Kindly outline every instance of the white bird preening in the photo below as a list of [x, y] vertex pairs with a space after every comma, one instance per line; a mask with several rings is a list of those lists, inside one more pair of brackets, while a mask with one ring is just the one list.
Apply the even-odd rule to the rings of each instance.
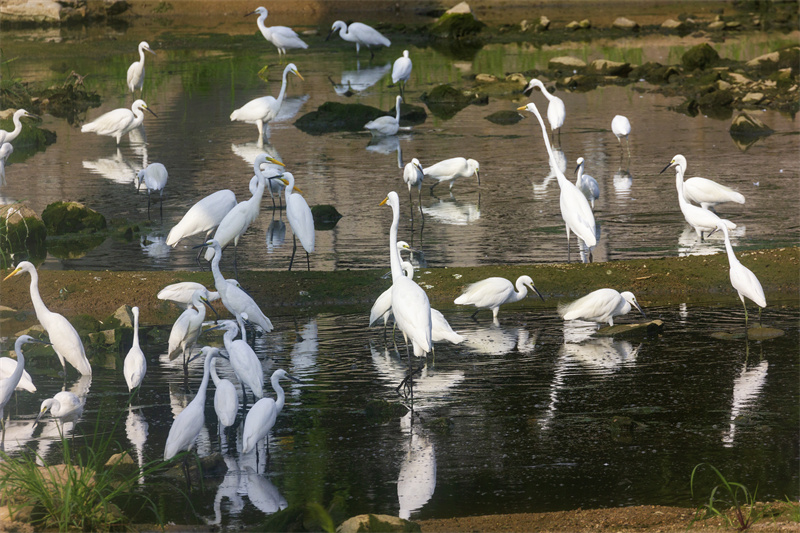
[[90, 123], [84, 124], [81, 128], [81, 132], [90, 132], [106, 136], [114, 137], [118, 146], [123, 136], [143, 124], [145, 109], [154, 116], [158, 117], [147, 105], [142, 99], [138, 99], [132, 105], [130, 109], [124, 108], [115, 109], [102, 115]]
[[133, 343], [124, 360], [123, 372], [129, 391], [140, 386], [146, 373], [147, 366], [145, 357], [139, 343], [139, 307], [132, 307], [133, 321]]
[[676, 185], [680, 207], [685, 219], [694, 229], [699, 239], [703, 242], [703, 231], [708, 232], [707, 236], [709, 236], [718, 230], [720, 222], [724, 223], [729, 230], [736, 229], [736, 224], [726, 219], [722, 219], [711, 211], [691, 204], [686, 200], [684, 188], [684, 182], [683, 178], [686, 167], [686, 161], [685, 157], [679, 154], [674, 157], [671, 161], [661, 172], [662, 173], [671, 167], [674, 167], [676, 171]]
[[283, 71], [281, 88], [277, 99], [270, 95], [254, 99], [250, 101], [240, 108], [233, 111], [230, 116], [230, 121], [239, 121], [256, 125], [259, 133], [258, 142], [259, 146], [263, 145], [265, 131], [264, 126], [277, 117], [283, 102], [285, 96], [288, 80], [288, 75], [290, 72], [304, 80], [293, 63], [289, 63]]
[[292, 255], [289, 266], [289, 270], [291, 270], [297, 247], [296, 239], [299, 239], [304, 250], [307, 256], [307, 270], [310, 271], [310, 258], [309, 254], [315, 252], [315, 232], [313, 216], [312, 212], [305, 199], [298, 193], [301, 192], [299, 188], [295, 187], [295, 181], [292, 173], [286, 172], [281, 179], [285, 185], [285, 197], [286, 215], [292, 230], [293, 236], [293, 248]]
[[341, 38], [346, 41], [356, 43], [357, 55], [362, 45], [367, 47], [370, 51], [370, 59], [374, 58], [373, 46], [384, 46], [389, 47], [391, 44], [390, 40], [373, 28], [365, 24], [358, 22], [353, 22], [349, 26], [344, 22], [339, 20], [334, 22], [326, 40], [330, 39], [331, 35], [338, 30]]
[[458, 305], [473, 305], [478, 309], [470, 316], [474, 318], [481, 309], [490, 309], [493, 314], [493, 320], [497, 321], [500, 305], [519, 301], [527, 296], [529, 288], [533, 291], [544, 301], [543, 297], [534, 285], [530, 276], [524, 275], [519, 277], [514, 285], [507, 279], [500, 277], [491, 277], [474, 283], [468, 286], [460, 296], [453, 301]]
[[645, 313], [639, 305], [633, 293], [627, 291], [620, 293], [614, 289], [601, 288], [568, 304], [559, 306], [558, 311], [564, 320], [583, 320], [600, 323], [608, 322], [609, 326], [614, 326], [614, 316], [624, 315], [631, 311], [632, 306], [637, 309], [646, 317]]
[[268, 15], [267, 9], [263, 7], [258, 7], [252, 12], [244, 16], [249, 16], [254, 14], [258, 14], [257, 24], [260, 31], [264, 38], [275, 46], [279, 53], [279, 59], [286, 55], [286, 50], [291, 49], [307, 49], [308, 45], [304, 42], [294, 30], [285, 26], [276, 26], [266, 27], [265, 22]]
[[566, 113], [565, 106], [563, 100], [558, 97], [551, 94], [540, 80], [533, 78], [529, 82], [524, 91], [532, 90], [534, 87], [538, 87], [548, 100], [547, 114], [547, 118], [551, 128], [551, 132], [555, 135], [555, 130], [558, 130], [558, 135], [560, 140], [561, 129], [565, 121]]
[[403, 55], [394, 62], [392, 70], [392, 83], [396, 84], [400, 83], [400, 95], [404, 97], [404, 90], [412, 70], [412, 62], [409, 56], [409, 51], [404, 49]]
[[147, 51], [155, 55], [156, 55], [147, 42], [143, 41], [138, 44], [139, 61], [133, 62], [128, 69], [127, 74], [127, 86], [133, 94], [137, 90], [142, 90], [144, 81], [145, 67], [145, 56], [144, 52]]
[[28, 335], [22, 335], [15, 341], [15, 350], [17, 358], [16, 366], [12, 373], [7, 377], [0, 380], [0, 425], [2, 425], [2, 440], [0, 440], [0, 450], [4, 441], [5, 431], [5, 420], [4, 409], [19, 384], [24, 372], [25, 360], [22, 348], [23, 345], [28, 343], [41, 342]]
[[600, 193], [597, 181], [591, 176], [584, 173], [585, 161], [583, 157], [579, 157], [577, 160], [577, 166], [576, 168], [577, 176], [575, 184], [577, 186], [590, 202], [593, 210], [595, 200], [599, 198]]
[[392, 276], [392, 309], [397, 327], [403, 332], [408, 353], [408, 347], [407, 343], [410, 337], [416, 357], [424, 356], [432, 350], [431, 315], [430, 304], [426, 293], [418, 284], [404, 275], [400, 263], [400, 255], [397, 249], [397, 234], [400, 214], [399, 199], [396, 192], [390, 191], [380, 205], [388, 204], [392, 209], [393, 216], [390, 231], [390, 242], [389, 247]]
[[30, 289], [31, 298], [37, 318], [46, 331], [61, 364], [66, 378], [66, 362], [70, 363], [82, 375], [92, 375], [92, 370], [79, 335], [75, 329], [63, 315], [48, 310], [40, 295], [38, 285], [38, 273], [33, 264], [27, 261], [23, 261], [9, 274], [5, 277], [3, 282], [26, 271], [31, 276]]
[[369, 131], [374, 136], [390, 136], [394, 135], [399, 131], [401, 110], [402, 96], [396, 96], [396, 104], [395, 108], [396, 112], [396, 117], [388, 116], [382, 116], [370, 121], [365, 124], [364, 128]]
[[[267, 398], [262, 398], [252, 406], [245, 419], [242, 441], [242, 454], [246, 454], [255, 449], [260, 440], [267, 437], [285, 403], [285, 394], [279, 382], [282, 379], [288, 379], [299, 383], [300, 380], [290, 375], [283, 369], [278, 369], [271, 375], [271, 382], [273, 389], [276, 393], [277, 399]], [[269, 449], [269, 445], [267, 441], [267, 454]]]
[[37, 118], [36, 116], [28, 112], [24, 109], [19, 109], [14, 112], [12, 120], [15, 128], [12, 131], [0, 130], [0, 145], [6, 143], [10, 143], [17, 138], [17, 136], [21, 133], [22, 127], [21, 118], [27, 117], [30, 118]]
[[438, 162], [433, 165], [423, 169], [424, 178], [435, 180], [434, 184], [430, 187], [431, 193], [436, 185], [446, 181], [450, 181], [449, 190], [451, 190], [457, 178], [476, 176], [479, 187], [480, 185], [480, 166], [478, 161], [461, 157], [455, 157]]
[[159, 197], [160, 214], [163, 220], [163, 192], [168, 180], [168, 173], [165, 166], [161, 163], [155, 162], [150, 164], [145, 168], [137, 172], [137, 193], [144, 182], [147, 190], [148, 200], [148, 220], [150, 217], [151, 193], [155, 191], [159, 193]]
[[543, 119], [534, 103], [530, 103], [525, 106], [518, 108], [518, 111], [526, 110], [534, 114], [539, 122], [547, 151], [551, 162], [551, 170], [555, 171], [560, 189], [560, 206], [562, 217], [565, 223], [568, 243], [568, 262], [570, 255], [570, 233], [574, 232], [579, 239], [583, 241], [589, 252], [589, 256], [591, 260], [591, 249], [597, 244], [596, 231], [596, 224], [590, 204], [578, 187], [569, 181], [560, 169], [555, 164], [555, 156], [549, 141]]
[[188, 374], [188, 364], [193, 349], [200, 335], [206, 312], [205, 305], [208, 301], [207, 296], [207, 289], [203, 288], [194, 292], [192, 299], [192, 306], [187, 308], [174, 323], [169, 336], [167, 353], [170, 361], [176, 359], [179, 355], [183, 355], [183, 363], [184, 373]]
[[[683, 195], [686, 201], [698, 204], [704, 209], [714, 211], [714, 207], [719, 204], [729, 202], [733, 202], [741, 204], [745, 204], [745, 197], [740, 193], [728, 187], [706, 178], [700, 177], [692, 177], [684, 181], [683, 186]], [[675, 165], [680, 166], [681, 170], [681, 176], [685, 175], [687, 164], [685, 157], [681, 156], [676, 156]]]
[[759, 306], [759, 325], [761, 322], [761, 311], [767, 304], [762, 286], [755, 274], [741, 263], [737, 258], [733, 250], [727, 227], [724, 220], [720, 219], [718, 228], [723, 232], [729, 265], [729, 275], [732, 286], [736, 290], [743, 305], [745, 313], [745, 328], [747, 328], [748, 318], [747, 308], [745, 298], [748, 298]]
[[82, 399], [72, 392], [68, 391], [60, 391], [52, 398], [44, 400], [41, 404], [39, 413], [33, 425], [38, 423], [42, 416], [49, 410], [52, 417], [60, 421], [62, 425], [67, 422], [76, 422], [82, 414], [84, 409], [85, 399]]
[[627, 117], [620, 115], [616, 115], [612, 120], [611, 127], [612, 131], [618, 140], [621, 148], [621, 137], [626, 137], [626, 145], [628, 153], [628, 157], [630, 160], [630, 155], [629, 136], [631, 132], [631, 125]]

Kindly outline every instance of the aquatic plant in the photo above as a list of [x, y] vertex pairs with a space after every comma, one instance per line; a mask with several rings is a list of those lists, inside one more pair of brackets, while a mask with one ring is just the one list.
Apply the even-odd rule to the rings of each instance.
[[[692, 496], [694, 496], [694, 485], [695, 475], [701, 466], [707, 466], [715, 473], [720, 482], [711, 489], [708, 501], [700, 507], [692, 520], [692, 524], [698, 520], [714, 517], [724, 518], [729, 527], [736, 527], [738, 531], [744, 531], [748, 529], [764, 515], [755, 507], [757, 488], [751, 492], [743, 484], [728, 481], [719, 470], [709, 463], [700, 463], [693, 468], [690, 479], [690, 485]], [[729, 505], [730, 509], [720, 509], [720, 503]], [[704, 515], [700, 516], [701, 510], [705, 510]]]

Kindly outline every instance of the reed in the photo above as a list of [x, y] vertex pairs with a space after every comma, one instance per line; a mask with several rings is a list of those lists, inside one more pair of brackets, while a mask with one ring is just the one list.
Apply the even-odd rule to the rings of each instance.
[[[700, 507], [691, 522], [716, 516], [724, 519], [729, 527], [734, 527], [739, 531], [744, 531], [748, 529], [763, 516], [756, 506], [756, 498], [757, 488], [751, 492], [747, 487], [740, 483], [728, 481], [718, 469], [707, 463], [700, 463], [693, 468], [690, 479], [691, 494], [694, 498], [694, 489], [695, 477], [700, 467], [706, 466], [713, 471], [719, 482], [713, 486], [707, 502]], [[721, 506], [728, 506], [722, 509]]]

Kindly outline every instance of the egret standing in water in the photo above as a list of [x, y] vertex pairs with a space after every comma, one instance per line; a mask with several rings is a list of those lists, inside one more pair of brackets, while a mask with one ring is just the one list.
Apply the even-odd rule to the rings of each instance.
[[762, 286], [755, 274], [741, 263], [737, 258], [733, 250], [729, 235], [728, 229], [724, 220], [720, 220], [718, 229], [723, 232], [729, 265], [729, 275], [732, 286], [736, 290], [743, 305], [745, 313], [745, 328], [747, 328], [748, 316], [745, 297], [753, 301], [759, 308], [759, 325], [761, 322], [761, 311], [767, 304]]
[[[385, 336], [388, 320], [392, 317], [391, 286], [378, 296], [371, 309], [369, 321], [369, 327], [372, 327], [378, 320], [383, 319], [384, 327], [384, 336]], [[401, 266], [405, 275], [409, 278], [413, 280], [414, 272], [414, 268], [413, 264], [407, 261], [403, 261], [401, 255]], [[398, 249], [398, 253], [404, 251], [414, 252], [405, 241], [398, 241], [397, 245]]]
[[583, 156], [577, 159], [577, 166], [576, 168], [577, 176], [575, 184], [577, 186], [590, 202], [593, 210], [595, 200], [599, 198], [600, 193], [597, 181], [591, 176], [584, 173], [585, 163]]
[[244, 16], [258, 14], [257, 25], [261, 33], [265, 39], [276, 47], [279, 53], [279, 61], [285, 55], [287, 49], [307, 49], [308, 45], [304, 42], [294, 30], [285, 26], [275, 26], [267, 27], [265, 23], [268, 13], [267, 9], [263, 7], [260, 7]]
[[62, 425], [69, 421], [74, 423], [79, 419], [83, 412], [85, 400], [81, 400], [74, 392], [63, 391], [58, 393], [52, 398], [42, 401], [39, 413], [33, 425], [38, 423], [42, 416], [49, 410], [52, 417], [60, 421]]
[[144, 182], [147, 190], [148, 200], [148, 220], [150, 216], [151, 193], [154, 191], [158, 192], [160, 197], [159, 201], [161, 218], [163, 219], [163, 194], [168, 178], [167, 170], [163, 164], [155, 162], [149, 165], [137, 173], [137, 193]]
[[524, 92], [531, 90], [535, 87], [539, 88], [549, 101], [547, 109], [547, 118], [551, 128], [551, 132], [555, 135], [555, 130], [558, 130], [558, 135], [560, 140], [561, 129], [565, 121], [566, 113], [564, 102], [558, 97], [551, 94], [540, 80], [533, 77], [525, 88]]
[[440, 183], [450, 181], [449, 190], [452, 190], [455, 180], [458, 178], [475, 176], [480, 187], [480, 166], [477, 160], [460, 157], [456, 157], [441, 161], [424, 169], [423, 170], [424, 177], [435, 181], [430, 188], [432, 194], [434, 187]]
[[21, 118], [37, 118], [36, 116], [28, 112], [24, 109], [17, 109], [13, 115], [13, 120], [14, 128], [11, 132], [0, 129], [0, 147], [5, 143], [10, 143], [16, 139], [21, 132], [22, 128]]
[[[242, 454], [246, 454], [255, 449], [260, 440], [267, 437], [285, 403], [285, 394], [279, 382], [282, 379], [288, 379], [299, 383], [300, 380], [290, 375], [284, 369], [278, 369], [271, 375], [271, 382], [273, 389], [276, 393], [277, 399], [263, 398], [253, 405], [246, 417], [244, 425], [242, 441]], [[267, 454], [269, 449], [269, 445], [267, 441]]]
[[90, 123], [84, 124], [81, 128], [81, 132], [91, 132], [101, 135], [113, 137], [116, 139], [116, 144], [119, 146], [122, 136], [139, 127], [143, 122], [145, 109], [154, 116], [158, 117], [147, 105], [144, 100], [138, 99], [133, 104], [130, 109], [120, 108], [110, 111], [102, 115]]
[[139, 307], [132, 307], [133, 321], [133, 343], [124, 360], [123, 372], [129, 391], [140, 386], [146, 373], [146, 359], [140, 346], [139, 341]]
[[[728, 187], [706, 178], [700, 177], [693, 177], [683, 181], [683, 195], [686, 201], [698, 204], [704, 209], [714, 211], [714, 207], [719, 204], [729, 202], [733, 202], [741, 204], [745, 204], [745, 197], [740, 193]], [[675, 165], [680, 166], [681, 176], [685, 175], [687, 164], [685, 157], [680, 156], [680, 160], [677, 155]]]
[[401, 109], [402, 97], [398, 95], [396, 98], [396, 116], [381, 116], [365, 124], [364, 128], [370, 131], [373, 136], [391, 136], [396, 134], [399, 129]]
[[491, 277], [469, 285], [461, 295], [453, 301], [458, 305], [473, 305], [478, 308], [472, 316], [473, 319], [481, 309], [490, 309], [493, 314], [493, 320], [497, 321], [500, 305], [519, 301], [527, 296], [529, 288], [533, 291], [544, 301], [544, 298], [534, 285], [532, 279], [526, 275], [518, 277], [516, 284], [516, 293], [515, 286], [508, 280], [501, 277]]
[[[220, 325], [225, 331], [223, 339], [230, 363], [241, 385], [243, 396], [243, 405], [247, 404], [245, 385], [252, 391], [255, 399], [261, 399], [263, 395], [263, 371], [260, 361], [255, 353], [245, 340], [235, 338], [240, 329], [237, 323], [231, 320], [224, 320]], [[241, 330], [244, 336], [244, 327]]]
[[208, 302], [206, 289], [196, 290], [192, 298], [192, 307], [187, 308], [178, 318], [173, 325], [169, 336], [168, 345], [168, 356], [170, 360], [176, 359], [179, 355], [183, 355], [183, 364], [184, 374], [188, 374], [188, 363], [190, 359], [192, 351], [200, 335], [206, 311], [204, 304]]
[[392, 70], [392, 83], [395, 84], [401, 83], [400, 88], [401, 96], [404, 96], [404, 90], [412, 70], [412, 62], [409, 57], [409, 51], [404, 49], [403, 55], [394, 62]]
[[295, 187], [295, 181], [292, 173], [286, 172], [283, 176], [282, 180], [286, 186], [285, 189], [285, 197], [286, 215], [292, 230], [293, 236], [293, 250], [289, 266], [289, 270], [291, 270], [297, 247], [296, 240], [300, 239], [301, 244], [305, 251], [307, 256], [307, 270], [310, 271], [310, 259], [309, 254], [315, 252], [315, 236], [313, 215], [306, 201], [298, 192], [302, 192], [300, 189]]
[[356, 43], [357, 55], [362, 45], [367, 47], [370, 51], [370, 59], [374, 58], [373, 46], [384, 46], [389, 47], [391, 44], [390, 40], [385, 37], [379, 32], [373, 28], [365, 24], [358, 22], [352, 22], [349, 26], [344, 22], [340, 20], [334, 22], [326, 40], [328, 40], [334, 32], [338, 31], [341, 38], [346, 41]]
[[31, 276], [30, 293], [37, 319], [47, 332], [49, 338], [61, 364], [66, 378], [66, 362], [68, 362], [83, 375], [92, 375], [92, 370], [79, 335], [75, 329], [63, 315], [49, 311], [40, 295], [38, 285], [38, 273], [32, 263], [23, 260], [9, 275], [5, 277], [3, 282], [26, 271]]
[[143, 41], [138, 45], [139, 60], [131, 64], [127, 72], [127, 86], [133, 94], [137, 90], [142, 90], [144, 81], [145, 67], [145, 56], [144, 52], [147, 51], [155, 55], [156, 55], [147, 42]]
[[17, 358], [17, 365], [13, 372], [6, 378], [0, 380], [0, 425], [2, 425], [2, 439], [0, 439], [0, 450], [4, 442], [5, 430], [5, 422], [4, 409], [13, 394], [21, 379], [24, 371], [25, 359], [22, 350], [22, 346], [28, 343], [41, 342], [28, 335], [22, 335], [15, 341], [15, 350]]
[[211, 376], [213, 380], [215, 388], [214, 407], [218, 420], [220, 433], [225, 428], [234, 425], [239, 406], [238, 395], [235, 386], [228, 379], [219, 378], [216, 371], [216, 364], [218, 360], [215, 358], [211, 364]]
[[564, 320], [583, 320], [601, 323], [608, 322], [609, 326], [614, 326], [614, 316], [624, 315], [631, 311], [632, 306], [639, 310], [643, 316], [646, 316], [633, 294], [627, 291], [621, 293], [611, 288], [603, 288], [595, 291], [573, 302], [558, 307], [558, 311]]
[[11, 143], [8, 142], [0, 144], [0, 186], [6, 185], [5, 170], [7, 158], [13, 153], [13, 147]]
[[626, 137], [626, 145], [628, 153], [629, 160], [630, 158], [629, 136], [631, 132], [631, 125], [627, 117], [620, 115], [616, 115], [612, 120], [611, 127], [614, 134], [618, 140], [621, 148], [621, 137]]
[[413, 212], [413, 203], [411, 200], [411, 191], [412, 187], [417, 187], [418, 191], [418, 204], [420, 204], [420, 211], [422, 214], [421, 207], [421, 188], [424, 177], [424, 173], [423, 168], [417, 158], [413, 158], [410, 162], [405, 165], [403, 173], [403, 181], [407, 184], [409, 193], [409, 200], [412, 205], [412, 214]]

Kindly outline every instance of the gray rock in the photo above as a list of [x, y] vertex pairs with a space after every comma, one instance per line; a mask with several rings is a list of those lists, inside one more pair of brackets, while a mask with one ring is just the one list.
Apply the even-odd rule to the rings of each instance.
[[133, 327], [133, 318], [132, 307], [128, 305], [123, 305], [114, 312], [113, 317], [117, 319], [122, 327], [131, 328]]
[[619, 17], [612, 23], [612, 27], [619, 29], [630, 30], [638, 30], [640, 26], [636, 22], [631, 20], [624, 17]]
[[548, 68], [552, 70], [582, 70], [586, 68], [586, 63], [580, 59], [569, 56], [558, 56], [560, 57], [551, 58], [548, 63]]
[[0, 14], [4, 21], [21, 22], [52, 23], [59, 23], [61, 19], [62, 6], [54, 0], [4, 0], [0, 6]]

